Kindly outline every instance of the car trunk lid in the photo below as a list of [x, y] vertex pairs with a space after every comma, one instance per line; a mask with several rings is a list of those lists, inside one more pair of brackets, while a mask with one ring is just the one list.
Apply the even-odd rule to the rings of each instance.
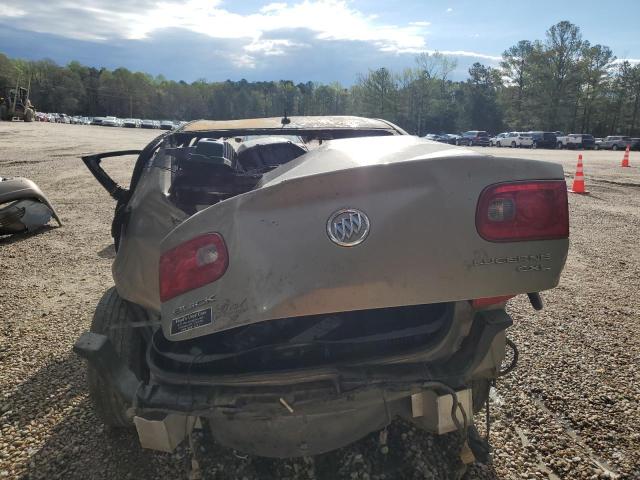
[[[568, 239], [509, 242], [494, 242], [483, 239], [476, 229], [476, 213], [479, 196], [488, 185], [517, 180], [562, 180], [562, 166], [544, 162], [480, 155], [468, 150], [420, 141], [412, 137], [343, 139], [303, 156], [265, 176], [259, 188], [216, 204], [194, 215], [171, 232], [161, 244], [163, 253], [200, 235], [215, 232], [222, 236], [228, 250], [228, 267], [221, 278], [162, 302], [161, 312], [164, 335], [171, 340], [187, 339], [267, 320], [361, 310], [427, 304], [540, 291], [556, 286], [567, 254]], [[361, 212], [368, 220], [368, 233], [362, 242], [350, 247], [341, 246], [328, 232], [337, 212]], [[349, 224], [355, 225], [352, 218], [342, 217]], [[187, 326], [176, 330], [175, 323]]]

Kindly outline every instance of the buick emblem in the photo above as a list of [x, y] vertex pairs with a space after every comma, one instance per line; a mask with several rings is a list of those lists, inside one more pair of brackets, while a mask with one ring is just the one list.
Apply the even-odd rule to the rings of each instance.
[[330, 239], [338, 245], [346, 247], [356, 246], [364, 241], [369, 233], [370, 227], [369, 219], [365, 213], [356, 209], [342, 209], [333, 213], [328, 220], [327, 225], [327, 232]]

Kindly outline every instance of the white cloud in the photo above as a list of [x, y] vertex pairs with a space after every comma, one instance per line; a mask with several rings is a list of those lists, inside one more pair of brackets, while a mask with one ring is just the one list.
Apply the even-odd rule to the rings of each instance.
[[450, 13], [453, 12], [453, 8], [450, 7], [446, 9], [446, 13]]
[[[425, 29], [430, 23], [422, 21], [398, 25], [384, 23], [375, 15], [367, 14], [353, 7], [349, 0], [297, 0], [293, 2], [274, 2], [256, 9], [255, 13], [243, 14], [236, 13], [220, 0], [131, 0], [124, 2], [113, 0], [94, 0], [88, 4], [81, 2], [74, 3], [67, 0], [21, 0], [21, 7], [30, 14], [19, 18], [18, 28], [84, 40], [145, 39], [161, 29], [180, 28], [218, 39], [246, 39], [249, 50], [259, 51], [266, 44], [258, 42], [272, 32], [289, 29], [305, 29], [313, 32], [317, 40], [342, 40], [367, 42], [382, 51], [401, 52], [425, 49]], [[268, 48], [272, 53], [296, 46], [279, 43], [278, 49]]]
[[16, 7], [8, 4], [0, 3], [0, 17], [5, 17], [14, 18], [26, 16], [27, 12]]
[[282, 2], [276, 2], [265, 5], [260, 10], [261, 13], [267, 13], [279, 10], [285, 9], [287, 6], [287, 4]]
[[284, 55], [287, 49], [296, 48], [294, 47], [301, 48], [311, 47], [308, 44], [295, 42], [287, 39], [258, 39], [243, 47], [246, 52], [253, 53], [260, 53], [269, 56]]
[[228, 58], [233, 65], [238, 68], [243, 69], [255, 69], [256, 65], [255, 59], [251, 55], [246, 54], [242, 55], [229, 55]]
[[476, 52], [460, 50], [451, 51], [447, 50], [425, 50], [425, 52], [431, 54], [435, 53], [439, 53], [448, 56], [468, 57], [494, 61], [496, 62], [501, 60], [503, 58], [500, 56], [490, 55]]
[[616, 64], [621, 64], [625, 62], [625, 61], [628, 62], [633, 65], [640, 64], [640, 59], [628, 58], [618, 58], [611, 63]]
[[[121, 40], [140, 40], [162, 36], [182, 30], [210, 38], [214, 53], [228, 59], [236, 68], [253, 69], [266, 65], [259, 60], [269, 57], [274, 61], [288, 54], [294, 55], [304, 49], [338, 46], [342, 41], [347, 47], [336, 47], [347, 56], [351, 52], [376, 50], [387, 59], [398, 58], [400, 54], [435, 53], [428, 49], [425, 39], [430, 22], [421, 19], [403, 24], [385, 23], [384, 18], [358, 10], [350, 0], [292, 0], [275, 1], [256, 8], [254, 12], [242, 14], [233, 11], [233, 3], [221, 0], [96, 0], [74, 3], [70, 0], [20, 0], [20, 8], [9, 8], [6, 0], [0, 0], [0, 21], [20, 29], [63, 36], [75, 39], [109, 42]], [[439, 52], [451, 56], [475, 58], [496, 63], [502, 57], [464, 50], [444, 51]]]

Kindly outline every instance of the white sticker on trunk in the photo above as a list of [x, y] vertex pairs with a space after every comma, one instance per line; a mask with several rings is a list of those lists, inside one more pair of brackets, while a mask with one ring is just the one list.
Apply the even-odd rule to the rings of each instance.
[[174, 319], [173, 318], [171, 325], [171, 335], [175, 335], [183, 333], [187, 331], [202, 327], [213, 323], [213, 318], [212, 309], [210, 308], [194, 312]]

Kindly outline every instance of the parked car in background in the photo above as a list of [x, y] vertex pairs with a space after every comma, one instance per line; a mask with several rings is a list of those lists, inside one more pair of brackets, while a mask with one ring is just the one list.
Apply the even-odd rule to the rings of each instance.
[[126, 118], [128, 119], [123, 119], [123, 127], [130, 128], [135, 128], [139, 127], [139, 120], [131, 118]]
[[504, 140], [510, 132], [504, 132], [490, 138], [489, 143], [490, 146], [496, 146], [500, 147], [503, 146]]
[[531, 131], [521, 135], [521, 138], [518, 144], [519, 147], [540, 148], [556, 148], [557, 138], [554, 132]]
[[593, 136], [588, 134], [571, 134], [567, 135], [560, 135], [556, 137], [556, 146], [560, 149], [564, 148], [571, 149], [593, 149], [595, 145], [595, 140]]
[[175, 128], [173, 121], [167, 120], [162, 120], [164, 121], [160, 122], [160, 128], [164, 130], [171, 130]]
[[94, 117], [92, 120], [91, 125], [102, 125], [102, 123], [104, 119], [104, 117]]
[[523, 148], [525, 147], [530, 148], [533, 142], [532, 135], [530, 132], [518, 132], [516, 136], [513, 138], [511, 146], [517, 148]]
[[457, 134], [452, 134], [446, 133], [442, 135], [441, 136], [439, 142], [455, 145], [457, 140], [461, 137], [461, 136]]
[[149, 119], [143, 119], [141, 122], [141, 128], [144, 128], [151, 129], [155, 128], [154, 123], [154, 121]]
[[114, 127], [119, 126], [119, 123], [117, 118], [113, 116], [108, 116], [103, 118], [101, 125], [104, 126]]
[[463, 133], [461, 137], [456, 140], [456, 145], [473, 146], [489, 146], [489, 134], [485, 131], [478, 131], [474, 130], [472, 131], [468, 131]]
[[62, 113], [64, 114], [57, 114], [56, 123], [60, 123], [69, 124], [71, 123], [71, 117], [70, 117], [66, 114]]
[[626, 149], [627, 145], [631, 146], [632, 142], [631, 138], [627, 136], [613, 135], [615, 136], [608, 136], [602, 140], [602, 142], [596, 144], [596, 149], [615, 150], [613, 151]]
[[640, 138], [631, 138], [632, 143], [631, 144], [630, 148], [632, 149], [630, 150], [640, 150]]
[[595, 139], [593, 135], [587, 134], [581, 134], [581, 144], [583, 149], [594, 149], [595, 145]]
[[517, 148], [519, 139], [521, 133], [516, 131], [508, 132], [504, 137], [496, 141], [496, 146], [501, 147], [506, 147]]
[[424, 137], [425, 139], [435, 141], [441, 141], [439, 140], [443, 137], [441, 135], [435, 134], [426, 134]]

